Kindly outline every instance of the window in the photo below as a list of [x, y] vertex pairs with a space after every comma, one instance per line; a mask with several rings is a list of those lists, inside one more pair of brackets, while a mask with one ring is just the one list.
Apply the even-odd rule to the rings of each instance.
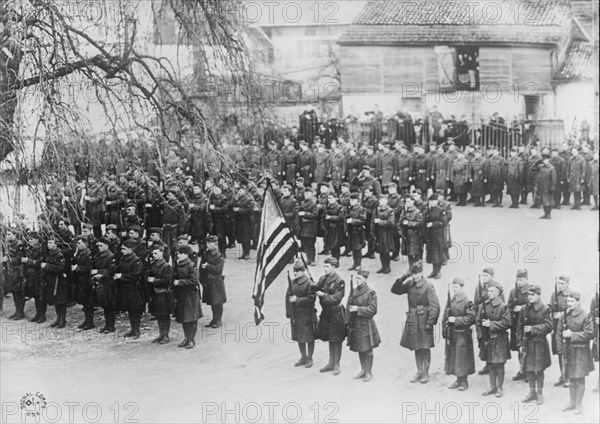
[[456, 50], [457, 90], [479, 90], [479, 47], [459, 46]]

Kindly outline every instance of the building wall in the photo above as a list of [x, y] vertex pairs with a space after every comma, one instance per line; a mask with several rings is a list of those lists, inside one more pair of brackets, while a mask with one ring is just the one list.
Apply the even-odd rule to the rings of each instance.
[[594, 110], [596, 102], [596, 98], [594, 92], [594, 86], [592, 82], [570, 82], [556, 87], [556, 94], [555, 113], [557, 118], [564, 120], [567, 133], [570, 132], [574, 121], [575, 121], [575, 127], [578, 128], [583, 119], [587, 119], [588, 123], [593, 126], [595, 113]]

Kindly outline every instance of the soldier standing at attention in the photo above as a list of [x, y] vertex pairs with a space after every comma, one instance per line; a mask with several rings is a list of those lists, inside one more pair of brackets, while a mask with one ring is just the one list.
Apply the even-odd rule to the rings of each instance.
[[381, 342], [379, 333], [373, 317], [377, 314], [377, 299], [375, 291], [367, 285], [367, 280], [370, 272], [361, 270], [355, 275], [356, 283], [356, 287], [351, 287], [351, 291], [347, 303], [347, 309], [349, 314], [348, 345], [351, 351], [358, 353], [361, 366], [361, 372], [355, 378], [367, 382], [372, 379], [373, 351]]
[[565, 374], [563, 358], [563, 352], [558, 349], [559, 344], [558, 339], [563, 337], [558, 331], [558, 324], [561, 317], [563, 317], [568, 305], [567, 304], [567, 297], [571, 291], [569, 286], [570, 282], [570, 277], [566, 275], [560, 275], [555, 282], [555, 287], [552, 292], [549, 305], [552, 311], [553, 325], [553, 330], [551, 340], [552, 354], [557, 355], [561, 374], [559, 378], [554, 384], [556, 387], [561, 386], [568, 387], [568, 378]]
[[387, 205], [388, 195], [384, 194], [379, 196], [379, 206], [374, 212], [371, 232], [375, 238], [375, 251], [380, 254], [381, 268], [376, 272], [386, 274], [391, 272], [390, 263], [391, 265], [391, 255], [394, 250], [393, 232], [395, 225], [395, 211]]
[[524, 358], [523, 363], [523, 371], [527, 374], [527, 378], [529, 383], [529, 392], [522, 402], [530, 402], [535, 401], [540, 405], [544, 403], [543, 395], [544, 375], [544, 370], [551, 365], [551, 361], [550, 350], [547, 339], [547, 335], [552, 332], [552, 324], [551, 311], [549, 307], [541, 302], [540, 297], [541, 293], [541, 289], [539, 285], [530, 285], [528, 293], [528, 303], [520, 312], [518, 320], [518, 343], [520, 352]]
[[505, 373], [505, 361], [511, 358], [507, 331], [511, 324], [511, 317], [509, 309], [500, 296], [502, 288], [497, 282], [489, 281], [487, 288], [487, 300], [479, 306], [476, 323], [478, 329], [478, 333], [482, 334], [483, 346], [480, 352], [480, 358], [486, 362], [489, 373], [490, 388], [483, 392], [483, 396], [488, 396], [493, 394], [497, 397], [503, 397], [503, 385]]
[[175, 310], [176, 321], [182, 324], [184, 335], [184, 340], [177, 346], [181, 348], [192, 349], [195, 345], [195, 338], [197, 330], [197, 320], [202, 317], [201, 305], [200, 286], [198, 274], [198, 270], [189, 258], [190, 251], [192, 250], [190, 246], [180, 246], [177, 251], [177, 262], [175, 266], [175, 270], [173, 284], [177, 291]]
[[211, 306], [212, 314], [212, 320], [204, 327], [218, 328], [222, 325], [223, 305], [227, 301], [223, 275], [222, 275], [225, 257], [219, 251], [217, 244], [219, 240], [216, 236], [207, 236], [207, 248], [202, 257], [202, 262], [199, 269], [200, 275], [200, 279], [203, 289], [203, 302]]
[[125, 334], [124, 337], [131, 337], [135, 339], [139, 338], [140, 334], [140, 325], [142, 312], [144, 308], [144, 302], [140, 290], [140, 280], [142, 276], [143, 266], [141, 259], [137, 257], [133, 251], [136, 242], [132, 240], [126, 240], [121, 247], [121, 255], [119, 259], [114, 276], [117, 281], [117, 310], [127, 310], [131, 327], [130, 331]]
[[528, 273], [526, 269], [522, 269], [517, 271], [515, 286], [510, 292], [508, 300], [508, 306], [511, 313], [510, 342], [510, 350], [519, 352], [518, 356], [520, 367], [519, 372], [513, 377], [513, 381], [516, 381], [526, 379], [526, 375], [522, 372], [523, 362], [523, 356], [519, 350], [517, 343], [517, 329], [518, 317], [521, 310], [528, 302], [528, 294], [529, 290], [528, 277]]
[[172, 292], [173, 288], [172, 269], [164, 258], [164, 246], [157, 244], [151, 248], [151, 264], [147, 276], [147, 281], [152, 288], [151, 292], [150, 311], [152, 315], [156, 317], [160, 335], [151, 342], [155, 343], [164, 344], [169, 343], [169, 334], [171, 321], [172, 305]]
[[329, 363], [319, 370], [325, 372], [333, 371], [333, 375], [339, 375], [342, 345], [346, 335], [345, 318], [345, 309], [342, 303], [345, 293], [345, 281], [337, 274], [335, 270], [339, 265], [338, 259], [334, 257], [328, 257], [324, 262], [324, 270], [325, 274], [319, 279], [316, 294], [319, 298], [322, 309], [318, 325], [318, 335], [320, 340], [329, 342]]
[[317, 319], [315, 310], [316, 288], [312, 281], [305, 273], [305, 267], [301, 260], [297, 260], [294, 265], [293, 270], [294, 279], [290, 281], [286, 295], [286, 317], [291, 319], [292, 339], [298, 343], [301, 356], [300, 360], [293, 365], [296, 367], [304, 366], [309, 369], [313, 364], [313, 357], [317, 328]]
[[434, 347], [434, 327], [438, 320], [440, 311], [439, 302], [434, 286], [423, 275], [423, 266], [421, 260], [412, 265], [408, 273], [396, 280], [391, 290], [393, 294], [401, 295], [407, 294], [409, 308], [400, 345], [410, 350], [414, 350], [417, 369], [416, 375], [411, 379], [412, 383], [420, 382], [424, 384], [429, 383], [429, 370], [431, 359], [431, 353], [430, 349]]
[[115, 332], [115, 294], [113, 277], [115, 272], [116, 262], [115, 257], [109, 248], [110, 241], [107, 237], [102, 237], [97, 241], [98, 252], [92, 257], [92, 268], [91, 273], [94, 292], [94, 305], [103, 308], [104, 312], [105, 322], [104, 326], [100, 329], [100, 333], [110, 333]]
[[359, 193], [352, 193], [349, 200], [350, 204], [347, 211], [346, 220], [348, 231], [348, 246], [350, 251], [352, 252], [353, 264], [349, 270], [361, 271], [362, 253], [362, 249], [365, 244], [365, 233], [366, 211], [359, 203]]
[[464, 286], [464, 280], [460, 278], [455, 278], [452, 283], [448, 296], [450, 303], [446, 305], [442, 321], [443, 329], [443, 336], [446, 340], [445, 355], [445, 373], [448, 375], [455, 375], [458, 379], [448, 388], [463, 391], [468, 388], [468, 375], [475, 374], [474, 355], [472, 333], [472, 326], [476, 320], [476, 312], [473, 307], [473, 303], [466, 295], [463, 290]]
[[585, 378], [594, 368], [592, 356], [589, 343], [594, 337], [594, 330], [592, 321], [580, 306], [581, 295], [578, 292], [572, 291], [567, 298], [568, 309], [559, 322], [559, 331], [562, 336], [559, 340], [566, 362], [565, 364], [566, 372], [569, 378], [570, 402], [561, 410], [566, 411], [575, 410], [575, 414], [579, 415], [582, 414], [582, 401], [585, 390]]
[[301, 243], [302, 249], [307, 256], [307, 265], [314, 265], [315, 261], [315, 255], [316, 251], [315, 247], [317, 232], [317, 205], [314, 196], [314, 192], [311, 188], [307, 188], [304, 193], [304, 198], [300, 205], [299, 210], [297, 214], [298, 218], [299, 237]]

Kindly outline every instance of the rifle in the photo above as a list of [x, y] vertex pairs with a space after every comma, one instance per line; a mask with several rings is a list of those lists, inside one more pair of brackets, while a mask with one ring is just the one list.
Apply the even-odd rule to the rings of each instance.
[[[555, 277], [554, 292], [554, 301], [552, 306], [553, 312], [554, 313], [559, 313], [558, 295], [557, 280], [558, 281], [557, 277]], [[558, 327], [558, 319], [553, 317], [553, 331], [555, 335]]]
[[479, 304], [483, 304], [485, 301], [485, 297], [481, 280], [481, 274], [478, 275], [478, 280], [479, 300]]
[[[568, 375], [568, 365], [570, 357], [571, 339], [570, 337], [563, 337], [563, 342], [564, 346], [563, 351], [563, 367], [565, 378], [569, 378]], [[564, 322], [563, 327], [563, 331], [568, 328], [568, 316], [565, 310], [563, 322]]]
[[[352, 341], [353, 335], [355, 329], [358, 312], [349, 312], [349, 316], [347, 326], [347, 337], [348, 343], [347, 341], [348, 347]], [[354, 294], [354, 288], [353, 277], [351, 274], [350, 287], [350, 292], [349, 299], [352, 299]]]
[[[295, 325], [296, 307], [296, 302], [290, 302], [292, 305], [292, 311], [291, 322], [292, 328], [293, 330]], [[290, 276], [290, 272], [288, 269], [287, 273], [288, 283], [288, 288], [291, 295], [293, 296], [292, 281]]]
[[449, 345], [455, 339], [454, 324], [452, 321], [451, 323], [449, 319], [452, 315], [451, 314], [451, 284], [448, 285], [447, 296], [447, 302], [446, 309], [448, 320], [448, 330], [446, 340], [446, 344]]
[[[486, 350], [490, 340], [490, 331], [489, 327], [482, 326], [482, 337], [484, 344], [484, 350], [485, 348]], [[481, 317], [482, 321], [485, 320], [489, 320], [485, 306], [485, 303], [481, 303]]]

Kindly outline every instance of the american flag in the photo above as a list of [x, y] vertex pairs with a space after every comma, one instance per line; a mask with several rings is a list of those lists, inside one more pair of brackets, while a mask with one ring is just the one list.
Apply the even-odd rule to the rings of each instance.
[[268, 179], [261, 218], [261, 222], [253, 294], [255, 310], [255, 321], [257, 326], [264, 319], [263, 308], [265, 292], [271, 284], [294, 257], [298, 250], [298, 245], [295, 237], [285, 220]]

